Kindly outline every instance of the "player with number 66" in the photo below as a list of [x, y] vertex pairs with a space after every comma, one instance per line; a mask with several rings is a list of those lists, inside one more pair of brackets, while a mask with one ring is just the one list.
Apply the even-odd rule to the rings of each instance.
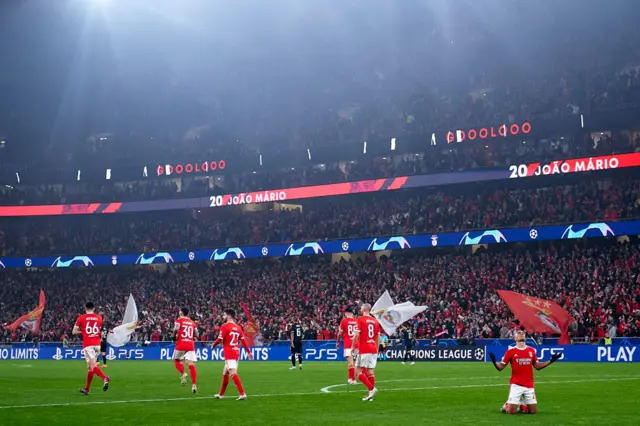
[[79, 390], [85, 395], [88, 395], [94, 375], [98, 375], [103, 381], [103, 390], [107, 392], [110, 381], [110, 377], [105, 375], [98, 365], [98, 357], [100, 353], [102, 317], [94, 312], [96, 306], [91, 302], [87, 302], [85, 306], [85, 313], [78, 318], [72, 332], [73, 335], [82, 335], [83, 347], [83, 351], [87, 364], [88, 372], [85, 387]]

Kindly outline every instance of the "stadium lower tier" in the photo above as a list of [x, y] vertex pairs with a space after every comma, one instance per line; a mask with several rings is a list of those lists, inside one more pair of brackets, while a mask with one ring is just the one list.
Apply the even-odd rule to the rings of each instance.
[[107, 264], [111, 264], [111, 257], [128, 253], [159, 252], [187, 250], [184, 261], [193, 260], [188, 251], [204, 248], [220, 249], [250, 245], [299, 242], [316, 242], [328, 240], [401, 235], [436, 234], [451, 231], [497, 229], [518, 226], [532, 228], [543, 224], [564, 223], [568, 225], [596, 221], [610, 221], [640, 217], [640, 180], [628, 177], [615, 180], [586, 181], [570, 185], [532, 189], [508, 189], [498, 186], [481, 189], [475, 186], [453, 187], [443, 191], [416, 190], [389, 194], [334, 197], [330, 201], [310, 202], [292, 209], [246, 211], [240, 207], [206, 210], [192, 210], [109, 215], [103, 216], [10, 218], [0, 220], [0, 259], [11, 257], [61, 256], [108, 255]]
[[472, 254], [439, 254], [415, 251], [377, 260], [375, 256], [356, 261], [331, 263], [324, 257], [295, 258], [247, 261], [241, 264], [222, 262], [213, 264], [195, 263], [185, 267], [169, 267], [163, 273], [151, 268], [72, 269], [33, 271], [5, 270], [0, 288], [0, 323], [6, 324], [34, 308], [40, 288], [46, 295], [47, 300], [40, 332], [35, 337], [21, 330], [14, 334], [0, 327], [0, 337], [7, 340], [38, 339], [44, 341], [71, 340], [71, 329], [86, 300], [92, 300], [111, 326], [119, 324], [128, 293], [135, 296], [141, 316], [141, 328], [136, 332], [135, 340], [170, 340], [174, 321], [180, 306], [188, 306], [199, 325], [204, 340], [213, 340], [217, 335], [223, 309], [230, 306], [238, 309], [244, 301], [258, 322], [267, 341], [280, 338], [290, 322], [300, 318], [304, 326], [306, 339], [333, 339], [344, 309], [365, 302], [373, 303], [388, 288], [394, 300], [408, 300], [429, 308], [412, 321], [417, 337], [466, 338], [488, 338], [507, 337], [516, 327], [513, 316], [496, 294], [497, 289], [513, 290], [540, 298], [553, 299], [566, 308], [575, 320], [569, 333], [591, 339], [640, 335], [640, 245], [635, 242], [620, 244], [610, 240], [594, 240], [555, 242], [547, 248], [496, 245]]

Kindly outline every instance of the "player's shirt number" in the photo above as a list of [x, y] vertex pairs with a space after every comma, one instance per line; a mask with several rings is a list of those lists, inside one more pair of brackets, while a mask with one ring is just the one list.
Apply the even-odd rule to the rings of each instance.
[[296, 332], [296, 337], [300, 337], [301, 335], [301, 330], [300, 328], [296, 328], [295, 334]]
[[183, 325], [182, 327], [181, 338], [184, 339], [193, 339], [194, 335], [194, 330], [192, 326], [188, 325]]
[[234, 332], [230, 332], [229, 335], [231, 338], [230, 343], [229, 341], [229, 346], [238, 346], [239, 336], [240, 338], [240, 333]]
[[353, 337], [355, 335], [355, 331], [357, 327], [353, 325], [348, 325], [347, 330], [347, 334], [351, 337]]
[[368, 337], [372, 339], [375, 335], [375, 328], [373, 324], [369, 324], [367, 327], [368, 331]]
[[85, 334], [91, 336], [99, 335], [100, 331], [99, 326], [98, 328], [97, 322], [87, 322], [85, 326]]

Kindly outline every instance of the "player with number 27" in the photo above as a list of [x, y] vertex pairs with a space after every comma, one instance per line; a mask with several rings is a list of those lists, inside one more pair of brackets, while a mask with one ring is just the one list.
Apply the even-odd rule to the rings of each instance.
[[220, 392], [214, 396], [218, 399], [222, 399], [226, 391], [230, 379], [233, 381], [239, 393], [238, 400], [244, 400], [247, 398], [240, 379], [237, 374], [238, 364], [240, 356], [240, 343], [248, 353], [248, 357], [252, 360], [253, 356], [245, 339], [242, 328], [235, 322], [236, 312], [232, 309], [228, 309], [224, 311], [223, 318], [225, 322], [220, 329], [220, 335], [213, 344], [211, 348], [215, 348], [218, 344], [222, 343], [225, 362]]

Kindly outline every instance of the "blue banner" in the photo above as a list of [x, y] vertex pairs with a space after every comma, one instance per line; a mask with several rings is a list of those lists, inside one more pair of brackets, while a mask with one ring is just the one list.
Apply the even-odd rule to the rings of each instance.
[[274, 244], [151, 253], [87, 255], [77, 255], [53, 257], [11, 258], [0, 259], [0, 269], [32, 267], [43, 268], [63, 268], [81, 266], [87, 267], [96, 266], [139, 265], [180, 263], [274, 257], [327, 254], [335, 253], [392, 250], [416, 248], [523, 242], [542, 240], [576, 239], [640, 234], [640, 221], [624, 221], [620, 222], [606, 222], [544, 226], [529, 228], [506, 228], [489, 230], [423, 235], [414, 235], [368, 238], [287, 244]]
[[[548, 361], [553, 354], [558, 353], [562, 355], [558, 362], [640, 362], [640, 346], [628, 346], [624, 345], [618, 346], [586, 345], [568, 345], [566, 346], [538, 346], [534, 348], [540, 361]], [[486, 347], [486, 361], [490, 363], [489, 352], [494, 353], [498, 359], [502, 358], [508, 347], [504, 346]]]
[[[553, 354], [558, 353], [562, 355], [559, 362], [613, 362], [617, 363], [640, 362], [640, 346], [570, 345], [566, 346], [534, 346], [540, 361], [548, 361]], [[493, 352], [499, 360], [509, 347], [505, 346], [434, 346], [421, 345], [413, 347], [417, 361], [464, 361], [475, 362], [484, 360], [490, 362], [488, 353]], [[84, 360], [82, 348], [78, 347], [67, 348], [57, 347], [0, 347], [0, 360]], [[157, 347], [141, 347], [107, 348], [107, 356], [108, 360], [171, 360], [173, 356], [174, 346]], [[344, 361], [343, 348], [336, 349], [334, 340], [324, 342], [306, 342], [304, 346], [304, 359], [308, 361]], [[250, 350], [257, 361], [290, 361], [290, 348], [283, 346], [271, 346], [269, 347], [254, 347]], [[195, 349], [199, 361], [223, 361], [222, 348], [218, 347], [214, 349], [204, 346], [200, 346]], [[380, 359], [390, 361], [404, 359], [404, 348], [399, 345], [393, 345], [386, 348], [381, 354]], [[243, 350], [241, 360], [248, 360], [248, 354]]]

